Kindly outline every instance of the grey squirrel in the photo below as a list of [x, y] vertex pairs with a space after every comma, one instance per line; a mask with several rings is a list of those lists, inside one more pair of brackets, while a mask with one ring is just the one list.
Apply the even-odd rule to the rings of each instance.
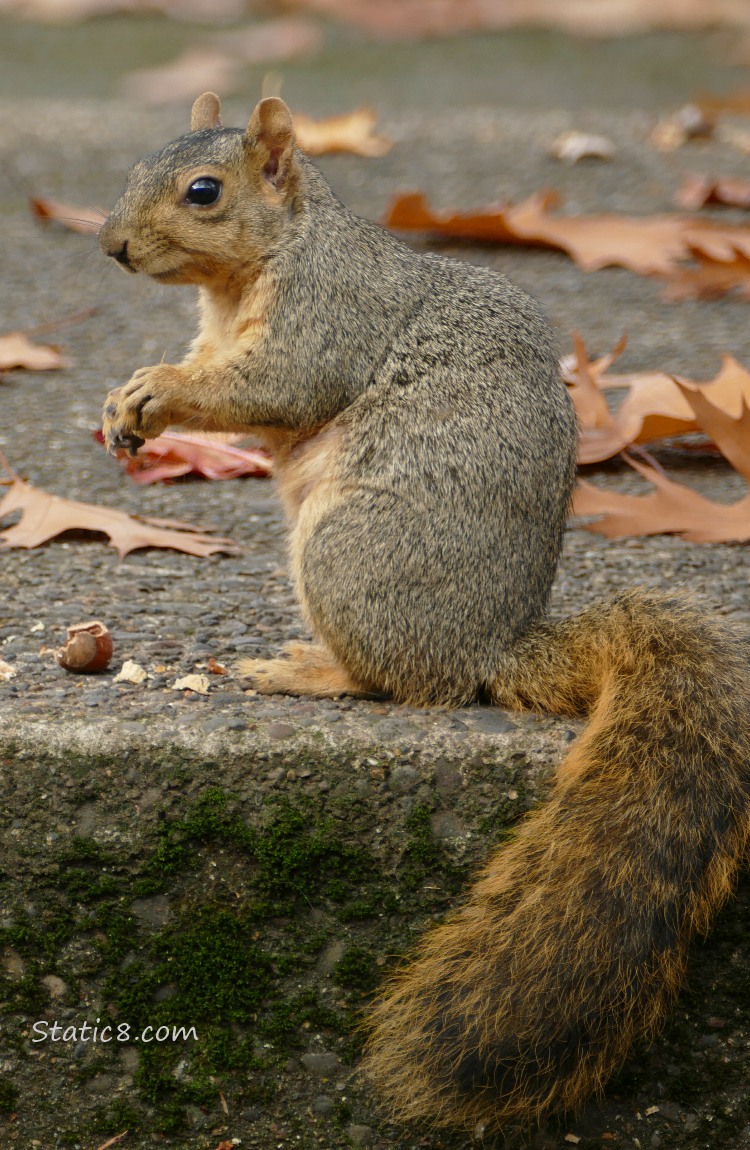
[[534, 301], [492, 270], [414, 251], [342, 206], [314, 165], [297, 150], [290, 110], [276, 97], [260, 101], [245, 130], [222, 128], [218, 97], [206, 92], [194, 105], [191, 132], [137, 163], [99, 236], [103, 250], [125, 268], [163, 282], [199, 286], [200, 329], [184, 361], [142, 368], [105, 400], [104, 430], [109, 449], [132, 451], [170, 425], [256, 434], [272, 449], [289, 527], [289, 549], [295, 588], [315, 642], [288, 644], [281, 658], [246, 661], [242, 668], [258, 691], [318, 695], [386, 695], [409, 704], [457, 706], [479, 698], [502, 706], [590, 716], [590, 723], [561, 765], [549, 799], [490, 860], [459, 911], [425, 938], [373, 1007], [365, 1068], [397, 1116], [442, 1126], [499, 1128], [504, 1122], [577, 1106], [615, 1070], [634, 1041], [654, 1034], [681, 984], [689, 942], [731, 892], [750, 834], [750, 693], [744, 640], [678, 597], [631, 591], [556, 624], [545, 617], [574, 482], [577, 431], [549, 327]]

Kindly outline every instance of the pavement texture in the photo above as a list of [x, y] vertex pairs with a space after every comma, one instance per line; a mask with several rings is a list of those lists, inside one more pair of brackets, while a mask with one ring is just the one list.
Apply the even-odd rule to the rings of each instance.
[[[26, 195], [41, 194], [107, 209], [133, 160], [185, 130], [188, 111], [137, 111], [117, 102], [6, 102], [2, 124], [2, 330], [27, 328], [95, 307], [89, 320], [52, 334], [74, 361], [64, 372], [8, 373], [0, 382], [0, 446], [19, 475], [62, 496], [214, 528], [240, 545], [239, 554], [199, 559], [169, 551], [136, 552], [122, 561], [104, 541], [67, 537], [35, 551], [5, 551], [0, 558], [0, 655], [18, 674], [0, 685], [0, 939], [5, 945], [0, 992], [0, 1145], [94, 1149], [127, 1129], [124, 1147], [301, 1146], [465, 1147], [473, 1137], [396, 1129], [356, 1076], [359, 1011], [396, 955], [460, 898], [461, 887], [509, 827], [542, 798], [555, 765], [578, 728], [551, 716], [510, 716], [495, 708], [419, 711], [379, 701], [266, 698], [247, 692], [230, 668], [239, 656], [272, 654], [288, 638], [305, 636], [286, 571], [283, 521], [269, 480], [135, 486], [92, 439], [106, 391], [144, 364], [178, 358], [195, 328], [192, 293], [124, 276], [100, 255], [94, 239], [39, 226], [27, 212]], [[320, 164], [343, 200], [361, 214], [379, 219], [394, 190], [421, 187], [437, 207], [473, 206], [555, 185], [570, 211], [670, 211], [674, 192], [687, 170], [750, 176], [750, 157], [711, 140], [664, 155], [650, 147], [651, 113], [477, 110], [394, 115], [382, 127], [396, 142], [384, 159], [330, 158]], [[745, 884], [707, 945], [697, 948], [674, 1024], [651, 1051], [639, 1051], [600, 1102], [540, 1131], [508, 1131], [498, 1146], [750, 1146], [750, 951], [750, 892]], [[615, 268], [587, 275], [555, 252], [442, 244], [448, 255], [500, 269], [542, 301], [567, 352], [573, 329], [600, 355], [628, 332], [621, 370], [662, 369], [710, 379], [724, 352], [750, 363], [747, 303], [738, 299], [668, 305], [658, 283]], [[749, 551], [740, 545], [696, 546], [671, 538], [609, 542], [571, 525], [550, 608], [558, 616], [626, 586], [683, 587], [744, 627], [750, 619]], [[97, 676], [71, 676], [39, 649], [59, 647], [67, 625], [98, 617], [114, 632], [113, 670]], [[157, 1049], [85, 1040], [79, 1029], [97, 1018], [130, 1026], [195, 1024], [199, 1042], [170, 1040]], [[682, 479], [717, 499], [737, 498], [745, 487], [721, 461], [665, 450], [658, 457]], [[602, 131], [617, 145], [615, 161], [565, 166], [548, 156], [549, 143], [566, 127]], [[204, 670], [210, 656], [228, 667], [205, 696], [173, 689], [181, 675]], [[595, 482], [635, 492], [639, 483], [620, 463], [591, 470]], [[79, 1030], [58, 1044], [32, 1041], [41, 1020]], [[150, 677], [139, 686], [113, 682], [125, 658], [143, 665]], [[242, 124], [250, 109], [228, 101], [225, 122]]]

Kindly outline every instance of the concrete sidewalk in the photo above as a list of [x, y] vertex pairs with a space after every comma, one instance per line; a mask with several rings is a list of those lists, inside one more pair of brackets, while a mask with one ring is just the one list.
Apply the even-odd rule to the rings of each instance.
[[[125, 1148], [164, 1144], [212, 1150], [224, 1139], [240, 1138], [242, 1146], [466, 1146], [468, 1139], [392, 1129], [356, 1078], [356, 1015], [392, 958], [459, 899], [471, 870], [538, 799], [575, 730], [568, 722], [474, 706], [461, 712], [419, 711], [376, 701], [321, 701], [248, 695], [233, 675], [213, 676], [207, 697], [173, 689], [175, 681], [215, 658], [230, 668], [238, 656], [273, 653], [286, 638], [305, 635], [286, 575], [282, 519], [268, 480], [135, 486], [92, 440], [105, 393], [140, 365], [179, 357], [194, 328], [192, 293], [120, 275], [88, 238], [38, 227], [26, 210], [26, 193], [108, 208], [134, 159], [185, 130], [188, 112], [137, 112], [118, 103], [36, 102], [6, 106], [0, 137], [5, 159], [1, 331], [31, 327], [93, 306], [93, 318], [52, 335], [75, 360], [64, 372], [8, 374], [0, 383], [0, 446], [20, 475], [61, 496], [212, 527], [241, 545], [239, 554], [201, 560], [166, 550], [134, 553], [122, 562], [103, 542], [74, 538], [0, 556], [0, 657], [17, 669], [16, 678], [0, 684], [0, 818], [3, 846], [0, 940], [6, 944], [0, 1046], [8, 1086], [0, 1085], [0, 1144], [95, 1147], [126, 1128]], [[320, 163], [343, 199], [358, 212], [379, 219], [393, 190], [421, 187], [436, 206], [465, 208], [555, 185], [569, 211], [667, 211], [684, 171], [750, 176], [750, 157], [711, 141], [664, 155], [647, 144], [653, 116], [636, 114], [477, 110], [469, 114], [405, 114], [382, 125], [397, 143], [381, 161], [339, 156]], [[675, 1024], [584, 1116], [502, 1144], [564, 1147], [572, 1133], [582, 1146], [750, 1146], [750, 971], [748, 890], [744, 889], [707, 947], [696, 955]], [[599, 355], [629, 332], [621, 370], [661, 369], [709, 379], [724, 352], [750, 364], [746, 301], [664, 304], [658, 284], [616, 268], [585, 276], [563, 255], [540, 251], [442, 245], [452, 255], [500, 269], [542, 301], [567, 351], [572, 329]], [[553, 595], [558, 616], [633, 583], [686, 588], [744, 626], [750, 618], [749, 552], [742, 546], [696, 547], [671, 538], [611, 542], [571, 529]], [[34, 1020], [178, 1020], [175, 1004], [212, 1037], [210, 1053], [106, 1048], [81, 1041], [32, 1046]], [[39, 649], [59, 647], [67, 624], [100, 617], [115, 634], [112, 672], [97, 676], [71, 676]], [[548, 156], [548, 143], [568, 126], [604, 132], [618, 147], [615, 162], [565, 167]], [[716, 498], [737, 497], [745, 488], [726, 466], [673, 454], [661, 457], [683, 479]], [[209, 993], [244, 951], [254, 953], [255, 971], [231, 1010]], [[125, 658], [141, 663], [151, 677], [140, 687], [112, 682]], [[636, 481], [620, 464], [609, 464], [594, 481], [635, 491]], [[179, 941], [208, 954], [200, 980]], [[228, 102], [226, 123], [243, 123], [249, 109]]]

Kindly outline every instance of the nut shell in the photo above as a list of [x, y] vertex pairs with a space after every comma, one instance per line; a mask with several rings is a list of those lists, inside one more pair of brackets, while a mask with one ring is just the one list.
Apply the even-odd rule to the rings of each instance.
[[113, 653], [113, 643], [111, 634], [105, 625], [98, 620], [69, 626], [67, 630], [67, 641], [56, 653], [56, 659], [64, 669], [77, 672], [90, 673], [101, 672], [107, 668]]

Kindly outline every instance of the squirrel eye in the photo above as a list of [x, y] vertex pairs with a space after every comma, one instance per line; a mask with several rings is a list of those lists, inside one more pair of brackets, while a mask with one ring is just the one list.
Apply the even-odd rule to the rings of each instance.
[[184, 203], [190, 205], [209, 206], [218, 202], [222, 192], [222, 181], [211, 177], [200, 177], [191, 184], [185, 196]]

